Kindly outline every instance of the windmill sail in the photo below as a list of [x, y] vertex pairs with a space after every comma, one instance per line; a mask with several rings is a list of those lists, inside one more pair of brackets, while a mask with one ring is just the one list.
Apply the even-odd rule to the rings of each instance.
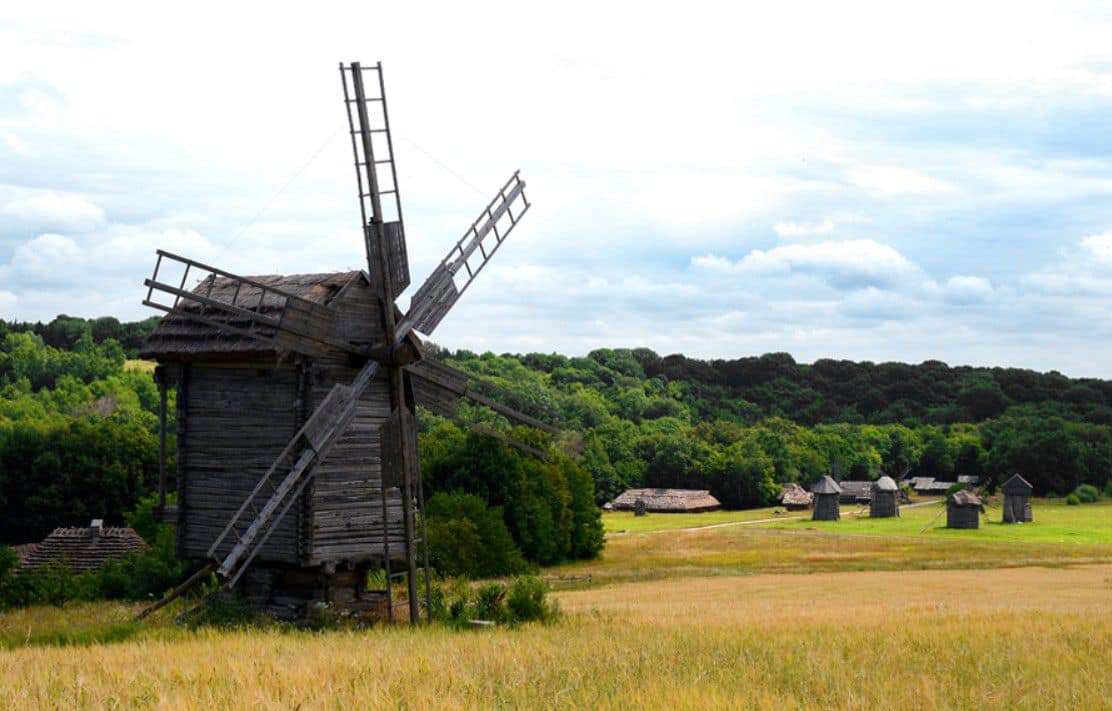
[[[530, 206], [524, 192], [525, 183], [516, 171], [438, 266], [423, 286], [414, 294], [409, 312], [403, 322], [420, 332], [429, 335], [483, 269]], [[457, 286], [456, 279], [462, 280], [462, 286]]]
[[[380, 293], [387, 282], [391, 285], [389, 299], [394, 299], [410, 285], [410, 277], [400, 197], [381, 64], [367, 67], [354, 63], [349, 66], [340, 65], [346, 109], [356, 172], [359, 201], [370, 275]], [[367, 93], [365, 74], [373, 74], [372, 93]], [[381, 246], [381, 260], [377, 255]]]

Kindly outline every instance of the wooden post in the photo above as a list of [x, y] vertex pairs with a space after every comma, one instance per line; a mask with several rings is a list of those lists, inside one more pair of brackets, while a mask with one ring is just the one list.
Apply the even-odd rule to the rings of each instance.
[[159, 421], [160, 452], [159, 465], [159, 510], [160, 514], [166, 509], [166, 493], [167, 483], [166, 469], [167, 447], [166, 416], [167, 406], [167, 389], [166, 376], [163, 365], [155, 368], [155, 378], [159, 387], [160, 398]]
[[[363, 226], [370, 273], [375, 274], [377, 261], [383, 322], [387, 345], [392, 346], [398, 344], [392, 276], [384, 241], [382, 212], [373, 146], [362, 78], [362, 69], [359, 63], [351, 63], [350, 70], [363, 147], [363, 160], [372, 212], [369, 223]], [[400, 429], [401, 456], [403, 473], [402, 498], [410, 621], [413, 625], [419, 623], [419, 608], [416, 577], [417, 567], [415, 544], [414, 493], [415, 462], [410, 461], [408, 441], [411, 433], [403, 425]], [[401, 369], [396, 366], [387, 366], [387, 373], [392, 412], [404, 410], [406, 415], [413, 417], [404, 396], [404, 381]], [[403, 424], [407, 418], [403, 416], [398, 419]], [[381, 77], [381, 64], [377, 68]]]

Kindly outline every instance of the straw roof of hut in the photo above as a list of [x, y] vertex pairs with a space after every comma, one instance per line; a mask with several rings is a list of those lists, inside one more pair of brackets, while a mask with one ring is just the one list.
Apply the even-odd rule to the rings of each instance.
[[894, 492], [899, 490], [899, 488], [893, 479], [888, 476], [883, 476], [873, 483], [872, 487], [874, 491], [887, 491]]
[[792, 482], [783, 485], [780, 501], [784, 506], [808, 506], [812, 504], [813, 500], [813, 495], [797, 483]]
[[16, 553], [19, 563], [22, 564], [34, 552], [38, 545], [38, 543], [29, 543], [12, 546], [12, 548]]
[[1033, 486], [1019, 474], [1015, 473], [1001, 487], [1002, 491], [1006, 494], [1030, 495], [1033, 491]]
[[[191, 312], [240, 329], [254, 329], [266, 338], [273, 335], [269, 329], [252, 324], [248, 319], [230, 316], [222, 311], [193, 302], [183, 302], [180, 313], [168, 313], [140, 349], [140, 358], [155, 358], [161, 355], [215, 353], [252, 353], [267, 352], [267, 347], [254, 338], [220, 329], [213, 325], [187, 316]], [[248, 279], [317, 304], [328, 305], [357, 278], [369, 279], [363, 271], [349, 271], [338, 273], [252, 276]], [[225, 277], [203, 279], [191, 292], [225, 303], [235, 302], [239, 307], [278, 317], [284, 304], [284, 298], [243, 283], [236, 292], [238, 281]]]
[[813, 485], [811, 490], [813, 494], [840, 494], [843, 490], [836, 481], [828, 475], [818, 481]]
[[37, 569], [54, 562], [64, 565], [74, 572], [81, 572], [98, 569], [108, 561], [121, 558], [130, 553], [140, 553], [147, 549], [147, 543], [132, 528], [116, 527], [103, 527], [97, 519], [89, 528], [74, 527], [57, 528], [32, 550], [22, 564], [24, 568]]
[[948, 498], [948, 502], [955, 506], [971, 506], [983, 509], [983, 503], [981, 499], [971, 491], [967, 490], [962, 490], [951, 494]]
[[696, 490], [653, 488], [627, 490], [612, 501], [613, 507], [619, 510], [633, 510], [639, 499], [644, 501], [646, 510], [652, 512], [697, 512], [713, 510], [720, 507], [720, 502], [706, 490]]
[[871, 499], [873, 481], [859, 480], [845, 480], [837, 482], [841, 490], [841, 498], [844, 503], [865, 502]]

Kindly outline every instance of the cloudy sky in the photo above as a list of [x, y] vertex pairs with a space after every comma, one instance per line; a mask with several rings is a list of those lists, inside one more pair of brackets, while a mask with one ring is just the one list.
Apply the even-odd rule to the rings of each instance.
[[586, 352], [597, 346], [649, 346], [660, 352], [719, 358], [786, 350], [804, 362], [824, 357], [1008, 365], [1112, 378], [1112, 13], [1097, 3], [1052, 10], [1020, 2], [974, 3], [721, 3], [548, 3], [541, 11], [525, 3], [313, 3], [292, 14], [271, 3], [18, 4], [0, 9], [0, 318], [47, 319], [58, 313], [143, 317], [142, 288], [158, 246], [244, 273], [331, 271], [365, 266], [337, 62], [384, 62], [415, 283], [422, 281], [510, 172], [520, 167], [535, 208], [434, 336], [445, 346], [477, 350]]

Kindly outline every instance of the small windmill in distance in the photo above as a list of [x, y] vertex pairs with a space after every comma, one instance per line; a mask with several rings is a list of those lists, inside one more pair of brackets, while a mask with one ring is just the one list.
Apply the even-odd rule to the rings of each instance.
[[[429, 605], [427, 541], [418, 532], [423, 495], [418, 458], [415, 404], [454, 418], [461, 397], [492, 409], [512, 422], [556, 433], [550, 424], [507, 404], [513, 396], [450, 366], [423, 359], [418, 332], [429, 336], [505, 241], [530, 206], [516, 171], [414, 294], [407, 314], [398, 311], [394, 300], [411, 284], [381, 63], [369, 67], [340, 65], [355, 164], [368, 271], [364, 272], [244, 277], [160, 250], [143, 304], [168, 312], [143, 349], [142, 355], [160, 362], [155, 374], [162, 392], [163, 459], [160, 493], [165, 501], [166, 388], [177, 387], [178, 455], [178, 556], [209, 561], [227, 589], [238, 585], [251, 603], [287, 615], [302, 614], [314, 601], [365, 608], [380, 605], [382, 599], [364, 589], [369, 571], [384, 569], [386, 615], [393, 619], [392, 580], [405, 577], [410, 621], [418, 621], [418, 556], [425, 571], [425, 605]], [[461, 422], [542, 457], [544, 453], [479, 423]], [[372, 75], [378, 92], [368, 97], [363, 81]], [[187, 288], [191, 276], [200, 283]]]

